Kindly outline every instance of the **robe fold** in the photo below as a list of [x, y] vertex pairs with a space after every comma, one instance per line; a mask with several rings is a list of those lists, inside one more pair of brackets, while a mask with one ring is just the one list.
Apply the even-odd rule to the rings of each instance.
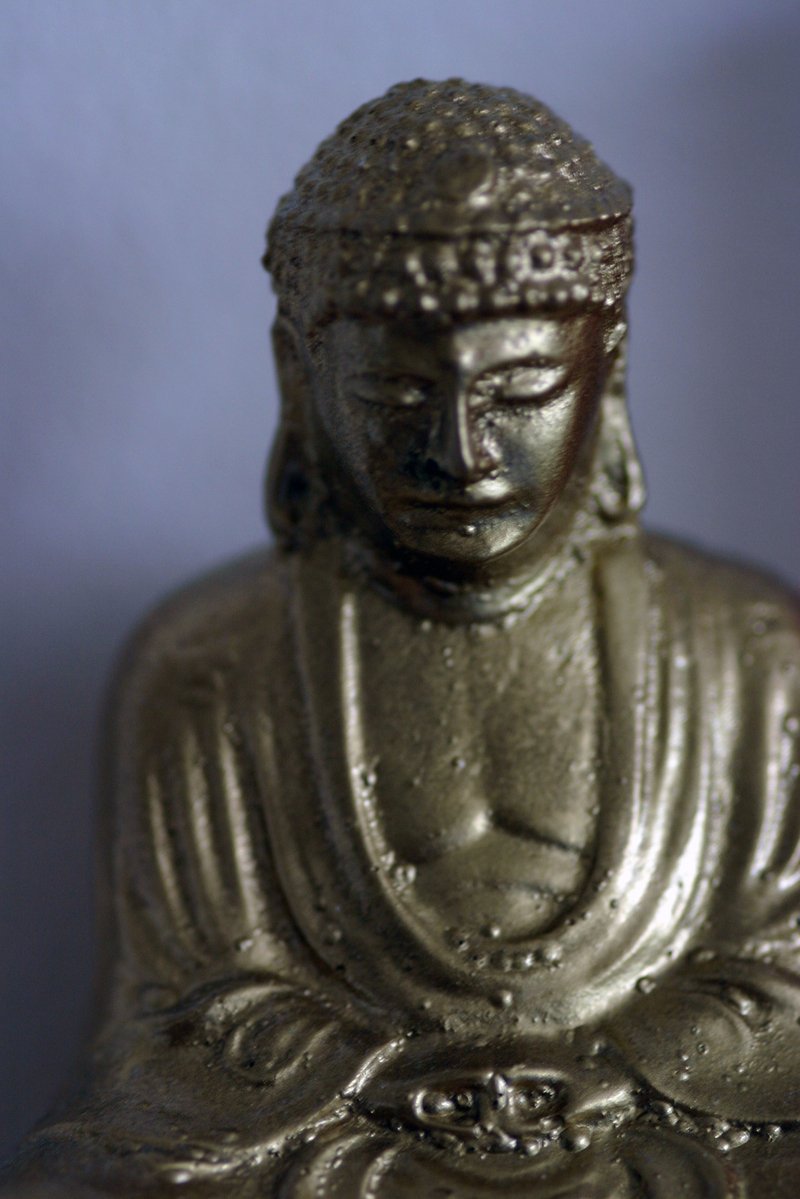
[[[69, 1195], [403, 1196], [419, 1194], [561, 1196], [794, 1195], [800, 1182], [800, 953], [800, 622], [792, 600], [762, 577], [644, 534], [598, 545], [575, 567], [591, 577], [603, 698], [598, 724], [603, 764], [597, 780], [598, 832], [589, 880], [562, 922], [504, 953], [471, 955], [432, 934], [387, 863], [372, 822], [362, 720], [359, 620], [365, 585], [314, 554], [257, 554], [176, 595], [146, 623], [129, 650], [109, 745], [104, 941], [107, 962], [101, 1023], [90, 1064], [58, 1111], [28, 1138], [11, 1173], [10, 1195], [60, 1194], [36, 1187], [56, 1159]], [[531, 1051], [576, 1030], [592, 1030], [628, 1065], [643, 1098], [636, 1120], [606, 1129], [584, 1153], [444, 1155], [402, 1121], [376, 1117], [370, 1100], [400, 1066], [423, 1079], [431, 1061], [475, 1047], [490, 1070], [494, 1044], [510, 1036]]]

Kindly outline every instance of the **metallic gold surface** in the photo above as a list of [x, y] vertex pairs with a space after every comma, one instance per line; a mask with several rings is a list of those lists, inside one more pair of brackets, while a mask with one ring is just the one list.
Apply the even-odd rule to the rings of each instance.
[[268, 478], [268, 508], [279, 546], [224, 568], [165, 602], [135, 636], [120, 675], [109, 742], [104, 815], [104, 990], [93, 1053], [62, 1106], [26, 1140], [6, 1174], [9, 1196], [132, 1196], [519, 1199], [791, 1199], [800, 1189], [800, 632], [797, 603], [772, 581], [642, 531], [643, 482], [626, 415], [624, 295], [631, 272], [630, 192], [561, 121], [528, 96], [454, 81], [400, 85], [347, 120], [304, 169], [272, 222], [266, 258], [280, 301], [274, 336], [284, 409]]

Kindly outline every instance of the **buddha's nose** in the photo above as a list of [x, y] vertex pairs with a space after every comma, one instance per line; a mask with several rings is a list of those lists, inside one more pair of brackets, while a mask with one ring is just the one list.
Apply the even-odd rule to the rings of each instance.
[[495, 464], [475, 423], [475, 414], [471, 410], [469, 392], [460, 386], [453, 388], [452, 392], [442, 397], [429, 448], [429, 457], [441, 473], [462, 484], [471, 483], [485, 475]]

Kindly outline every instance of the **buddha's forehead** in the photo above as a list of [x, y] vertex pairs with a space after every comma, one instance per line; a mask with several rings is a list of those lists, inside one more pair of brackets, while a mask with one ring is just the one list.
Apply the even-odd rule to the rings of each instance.
[[443, 327], [424, 319], [397, 321], [385, 319], [340, 318], [329, 326], [326, 340], [329, 360], [338, 371], [357, 373], [365, 369], [375, 371], [402, 369], [434, 371], [452, 366], [466, 368], [484, 367], [494, 363], [536, 357], [561, 359], [580, 349], [588, 327], [598, 319], [594, 313], [556, 314], [532, 313], [520, 316], [480, 318], [455, 322]]

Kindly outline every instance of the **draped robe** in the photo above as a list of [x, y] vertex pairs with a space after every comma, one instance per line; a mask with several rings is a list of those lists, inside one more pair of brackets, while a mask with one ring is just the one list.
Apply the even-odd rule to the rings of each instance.
[[[590, 877], [566, 919], [507, 953], [470, 955], [432, 936], [382, 858], [371, 819], [363, 738], [357, 624], [366, 586], [313, 553], [274, 552], [251, 557], [176, 595], [146, 623], [127, 653], [109, 750], [103, 947], [107, 963], [100, 1028], [90, 1062], [61, 1107], [27, 1140], [12, 1170], [11, 1194], [39, 1194], [37, 1180], [58, 1178], [68, 1194], [354, 1196], [582, 1196], [795, 1194], [800, 1177], [800, 967], [800, 625], [791, 599], [764, 579], [658, 538], [638, 535], [597, 544], [574, 567], [590, 579], [602, 680], [602, 769], [597, 781], [598, 831]], [[414, 1124], [403, 1106], [409, 1085], [467, 1058], [483, 1080], [497, 1078], [504, 1037], [518, 1052], [594, 1029], [628, 1063], [639, 1088], [636, 1115], [602, 1126], [586, 1149], [464, 1154], [456, 1141]]]

